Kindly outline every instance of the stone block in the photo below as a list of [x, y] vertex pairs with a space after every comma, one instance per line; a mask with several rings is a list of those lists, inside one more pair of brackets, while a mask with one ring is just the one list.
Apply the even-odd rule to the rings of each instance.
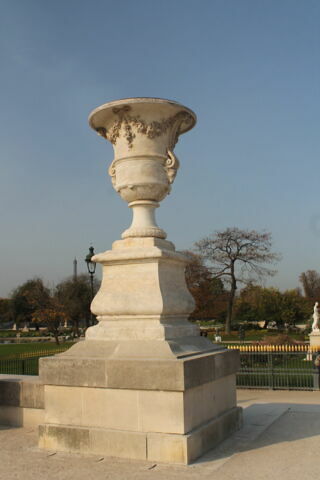
[[[47, 385], [86, 386], [92, 387], [176, 391], [183, 391], [236, 373], [239, 367], [239, 351], [222, 349], [214, 352], [183, 358], [161, 359], [153, 359], [151, 350], [149, 358], [140, 359], [130, 358], [120, 359], [107, 357], [110, 342], [89, 341], [91, 342], [81, 342], [63, 354], [40, 359], [40, 380]], [[141, 341], [141, 349], [147, 347]], [[154, 342], [160, 344], [165, 342]]]
[[221, 442], [240, 427], [242, 422], [241, 408], [233, 408], [209, 422], [185, 435], [179, 435], [152, 433], [147, 433], [147, 444], [148, 460], [153, 461], [171, 463], [178, 463], [189, 464]]
[[237, 350], [229, 350], [223, 349], [223, 350], [207, 354], [198, 355], [195, 357], [185, 359], [184, 364], [184, 388], [187, 389], [206, 383], [210, 381], [225, 377], [236, 373], [240, 366], [239, 353]]
[[146, 434], [137, 432], [119, 431], [96, 429], [90, 429], [90, 434], [92, 453], [101, 454], [101, 455], [105, 454], [116, 457], [122, 458], [146, 460], [147, 459], [146, 444]]
[[39, 430], [39, 447], [52, 450], [56, 450], [68, 452], [86, 453], [111, 456], [123, 458], [146, 460], [146, 434], [136, 432], [124, 431], [118, 431], [88, 427], [79, 427], [51, 425], [40, 425]]
[[2, 405], [0, 407], [0, 425], [5, 425], [17, 427], [36, 427], [45, 421], [44, 414], [44, 409], [34, 408], [26, 408], [14, 406]]
[[166, 463], [170, 463], [187, 464], [188, 462], [187, 440], [187, 436], [183, 435], [172, 434], [148, 433], [147, 436], [147, 444], [148, 460], [153, 461]]
[[184, 422], [184, 396], [183, 392], [153, 391], [139, 391], [139, 396], [138, 400], [140, 421], [141, 425], [141, 430], [145, 432], [155, 432], [176, 433], [185, 434]]
[[61, 386], [51, 386], [45, 385], [45, 420], [47, 423], [56, 424], [82, 425], [82, 389], [75, 387], [73, 388]]
[[1, 378], [0, 385], [0, 405], [16, 406], [16, 407], [20, 406], [21, 400], [21, 382], [13, 379], [3, 380]]
[[68, 426], [68, 427], [52, 425], [39, 425], [39, 447], [54, 450], [58, 449], [60, 451], [71, 452], [86, 453], [90, 452], [89, 429], [79, 428]]
[[136, 431], [140, 430], [140, 421], [138, 397], [139, 391], [135, 390], [119, 389], [94, 389], [80, 388], [82, 391], [82, 402], [83, 408], [82, 425], [89, 425], [95, 427], [103, 427], [111, 429]]
[[44, 408], [44, 386], [37, 377], [37, 381], [21, 381], [21, 406], [29, 408], [42, 409]]
[[96, 358], [92, 359], [83, 357], [74, 357], [67, 355], [56, 355], [51, 357], [44, 357], [39, 359], [39, 376], [43, 384], [48, 385], [60, 385], [79, 386], [106, 387], [108, 382], [107, 381], [105, 369], [105, 360], [101, 358]]
[[235, 391], [235, 375], [230, 376], [201, 385], [183, 392], [152, 390], [106, 389], [100, 388], [55, 386], [49, 385], [45, 386], [46, 409], [45, 422], [49, 424], [61, 424], [65, 425], [98, 427], [122, 430], [184, 434], [205, 423], [229, 409], [234, 408], [236, 404]]
[[242, 424], [242, 408], [236, 407], [231, 409], [204, 425], [192, 432], [187, 438], [187, 463], [190, 463], [197, 459], [197, 458], [216, 446], [229, 436], [240, 428]]
[[184, 432], [186, 433], [220, 415], [226, 411], [235, 407], [236, 403], [235, 375], [230, 375], [228, 376], [193, 388], [186, 391], [184, 397]]
[[20, 407], [44, 409], [44, 389], [43, 385], [39, 379], [39, 377], [18, 375], [0, 375], [0, 405], [4, 405]]
[[234, 408], [187, 434], [153, 433], [115, 430], [100, 428], [63, 425], [39, 425], [39, 447], [43, 448], [68, 452], [87, 453], [160, 462], [182, 464], [189, 464], [222, 441], [240, 427], [242, 419], [240, 408]]

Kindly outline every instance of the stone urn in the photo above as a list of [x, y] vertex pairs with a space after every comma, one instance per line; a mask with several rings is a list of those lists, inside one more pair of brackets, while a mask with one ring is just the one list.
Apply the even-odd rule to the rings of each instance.
[[135, 237], [149, 237], [166, 238], [166, 233], [157, 226], [154, 215], [154, 210], [170, 191], [179, 166], [179, 161], [173, 151], [179, 136], [192, 128], [196, 122], [196, 116], [192, 111], [176, 102], [155, 98], [132, 98], [111, 102], [103, 105], [94, 110], [89, 117], [89, 124], [95, 131], [113, 144], [115, 157], [109, 168], [109, 172], [114, 188], [133, 210], [133, 219], [131, 227], [123, 232], [122, 238]]

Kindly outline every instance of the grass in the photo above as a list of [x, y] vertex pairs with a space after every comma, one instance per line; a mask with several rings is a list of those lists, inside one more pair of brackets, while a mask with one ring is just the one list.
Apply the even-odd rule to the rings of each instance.
[[0, 374], [34, 375], [38, 375], [39, 369], [39, 358], [43, 356], [49, 356], [66, 350], [72, 346], [74, 342], [68, 342], [60, 345], [50, 342], [45, 343], [11, 344], [0, 345]]
[[72, 346], [74, 342], [66, 342], [59, 345], [55, 343], [51, 342], [47, 342], [39, 343], [37, 342], [35, 343], [8, 344], [0, 344], [0, 358], [9, 356], [14, 355], [18, 355], [24, 353], [30, 353], [55, 350], [62, 347], [66, 346], [66, 349]]

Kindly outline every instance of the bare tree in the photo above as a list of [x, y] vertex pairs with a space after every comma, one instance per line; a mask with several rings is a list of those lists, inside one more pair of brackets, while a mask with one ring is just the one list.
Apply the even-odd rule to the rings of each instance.
[[319, 273], [314, 270], [309, 270], [307, 271], [302, 273], [299, 277], [299, 279], [302, 284], [305, 296], [307, 298], [311, 300], [315, 301], [320, 299], [320, 277]]
[[238, 282], [246, 284], [251, 283], [266, 276], [272, 276], [277, 272], [269, 268], [265, 265], [274, 263], [281, 258], [278, 254], [271, 252], [271, 233], [265, 232], [260, 233], [254, 230], [243, 230], [233, 227], [222, 231], [218, 231], [208, 237], [201, 240], [195, 244], [195, 250], [204, 258], [214, 277], [222, 279], [230, 285], [227, 314], [225, 326], [226, 333], [230, 333], [235, 296]]

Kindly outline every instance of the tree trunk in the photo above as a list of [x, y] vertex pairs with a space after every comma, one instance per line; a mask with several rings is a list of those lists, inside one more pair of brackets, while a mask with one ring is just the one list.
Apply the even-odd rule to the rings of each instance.
[[57, 345], [60, 345], [60, 342], [58, 337], [58, 333], [54, 333], [54, 337]]
[[237, 289], [236, 280], [234, 273], [234, 266], [232, 263], [231, 270], [231, 287], [228, 302], [227, 314], [226, 318], [225, 327], [225, 331], [226, 335], [231, 333], [231, 329], [233, 310], [234, 302], [236, 290]]

